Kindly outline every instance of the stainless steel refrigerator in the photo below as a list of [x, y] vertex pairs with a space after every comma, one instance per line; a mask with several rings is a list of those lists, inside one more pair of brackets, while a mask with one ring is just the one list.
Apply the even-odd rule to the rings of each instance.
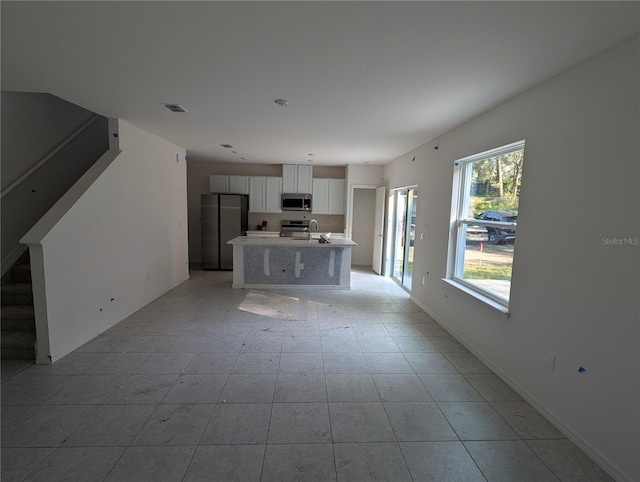
[[201, 194], [201, 208], [202, 268], [208, 270], [233, 270], [233, 247], [226, 242], [238, 236], [246, 235], [248, 224], [248, 196], [236, 194]]

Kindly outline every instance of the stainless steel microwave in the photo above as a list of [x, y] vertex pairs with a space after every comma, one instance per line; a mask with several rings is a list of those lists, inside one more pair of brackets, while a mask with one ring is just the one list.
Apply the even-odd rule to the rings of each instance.
[[281, 196], [281, 209], [284, 211], [311, 211], [311, 194], [287, 193], [283, 193]]

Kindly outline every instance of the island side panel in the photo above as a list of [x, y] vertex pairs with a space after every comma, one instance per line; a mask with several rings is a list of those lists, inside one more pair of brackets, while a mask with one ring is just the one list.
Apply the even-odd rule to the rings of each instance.
[[[244, 269], [244, 285], [294, 285], [303, 287], [328, 286], [338, 287], [342, 284], [344, 260], [344, 252], [351, 248], [335, 247], [320, 249], [314, 247], [245, 245], [243, 257]], [[350, 271], [348, 264], [345, 268]]]
[[240, 288], [244, 286], [244, 246], [235, 244], [233, 246], [233, 281], [232, 288]]

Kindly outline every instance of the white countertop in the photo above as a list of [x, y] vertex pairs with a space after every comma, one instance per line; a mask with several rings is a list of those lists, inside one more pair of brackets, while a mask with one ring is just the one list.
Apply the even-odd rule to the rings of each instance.
[[324, 248], [339, 247], [349, 247], [358, 246], [355, 242], [350, 239], [344, 238], [332, 237], [330, 243], [320, 243], [318, 239], [304, 240], [297, 239], [286, 237], [262, 237], [240, 236], [227, 242], [227, 244], [238, 245], [278, 246], [304, 246]]

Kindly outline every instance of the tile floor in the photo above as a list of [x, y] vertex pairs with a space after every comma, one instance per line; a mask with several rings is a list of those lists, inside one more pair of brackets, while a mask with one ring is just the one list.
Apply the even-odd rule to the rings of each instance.
[[353, 269], [351, 291], [318, 290], [290, 291], [231, 290], [231, 273], [192, 271], [192, 278], [53, 365], [29, 367], [2, 377], [2, 480], [57, 481], [336, 481], [402, 481], [409, 480], [486, 481], [611, 480], [606, 474], [462, 346], [416, 306], [396, 284], [365, 269]]

